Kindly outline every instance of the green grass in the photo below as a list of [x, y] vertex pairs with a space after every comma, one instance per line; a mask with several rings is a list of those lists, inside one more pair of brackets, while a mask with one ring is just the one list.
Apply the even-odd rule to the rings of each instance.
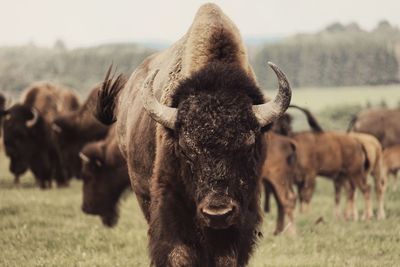
[[[29, 174], [24, 176], [20, 188], [15, 188], [12, 183], [12, 178], [6, 169], [7, 160], [1, 154], [0, 171], [0, 266], [148, 266], [147, 245], [147, 226], [134, 197], [130, 194], [121, 204], [121, 214], [119, 223], [113, 230], [103, 227], [98, 217], [84, 215], [80, 210], [81, 200], [81, 183], [75, 180], [68, 189], [57, 189], [42, 191], [34, 186], [33, 178]], [[262, 229], [264, 236], [260, 241], [250, 264], [255, 267], [270, 266], [398, 266], [400, 259], [399, 249], [400, 237], [400, 192], [387, 192], [386, 203], [388, 217], [385, 221], [355, 222], [347, 222], [334, 219], [332, 211], [333, 207], [333, 190], [330, 182], [321, 178], [318, 184], [311, 211], [307, 214], [296, 214], [297, 235], [293, 237], [284, 235], [276, 237], [272, 235], [275, 225], [276, 211], [264, 217]], [[315, 225], [315, 221], [322, 216], [325, 223]], [[363, 203], [359, 198], [358, 205], [361, 209]]]
[[[18, 189], [12, 185], [12, 178], [8, 171], [8, 161], [0, 151], [0, 266], [148, 266], [147, 241], [147, 226], [132, 193], [121, 203], [121, 214], [119, 224], [113, 229], [104, 228], [98, 217], [85, 215], [80, 210], [82, 195], [81, 181], [74, 181], [69, 188], [42, 191], [35, 187], [32, 176], [28, 174], [21, 178], [22, 184]], [[400, 191], [396, 192], [388, 191], [386, 198], [387, 219], [383, 221], [357, 222], [349, 222], [333, 219], [333, 187], [330, 182], [321, 178], [318, 183], [311, 210], [308, 214], [296, 214], [297, 235], [293, 237], [284, 235], [276, 237], [272, 235], [275, 227], [276, 211], [264, 216], [262, 231], [264, 236], [260, 241], [250, 264], [255, 267], [268, 266], [399, 266], [400, 258], [399, 248], [400, 240]], [[368, 99], [375, 99], [378, 104], [384, 97], [390, 105], [395, 106], [400, 99], [400, 86], [389, 86], [375, 90], [368, 88], [324, 89], [319, 91], [312, 89], [294, 90], [294, 103], [310, 106], [315, 111], [330, 105], [336, 105], [345, 101], [350, 104], [356, 103], [365, 104]], [[322, 216], [325, 222], [317, 225], [313, 223]], [[357, 204], [361, 211], [363, 204], [360, 196]]]
[[400, 99], [400, 85], [390, 85], [388, 86], [340, 87], [338, 88], [293, 88], [292, 103], [302, 106], [308, 107], [317, 112], [325, 108], [345, 104], [359, 104], [365, 106], [369, 102], [373, 105], [379, 105], [383, 99], [390, 107], [398, 106]]

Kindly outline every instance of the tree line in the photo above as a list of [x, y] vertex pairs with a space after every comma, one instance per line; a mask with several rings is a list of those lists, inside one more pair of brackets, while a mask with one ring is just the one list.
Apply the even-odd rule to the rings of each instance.
[[316, 87], [339, 86], [370, 85], [396, 83], [400, 81], [399, 63], [400, 59], [400, 32], [398, 28], [391, 25], [385, 21], [381, 21], [373, 31], [366, 31], [362, 29], [355, 23], [344, 25], [337, 23], [330, 25], [320, 32], [313, 34], [300, 34], [284, 39], [279, 42], [262, 46], [257, 52], [253, 53], [252, 63], [262, 86], [270, 87], [275, 85], [273, 72], [267, 70], [267, 61], [274, 62], [283, 68], [290, 79], [292, 85], [296, 87]]
[[[312, 87], [366, 85], [396, 83], [400, 81], [400, 32], [398, 28], [391, 25], [385, 21], [381, 21], [373, 31], [365, 31], [356, 24], [343, 25], [339, 23], [335, 23], [314, 34], [300, 34], [282, 39], [276, 42], [250, 48], [251, 62], [262, 86], [269, 88], [276, 86], [275, 76], [272, 71], [268, 71], [267, 61], [271, 61], [279, 65], [287, 74], [293, 87]], [[76, 89], [83, 94], [87, 93], [91, 87], [102, 80], [108, 67], [112, 63], [117, 66], [119, 71], [128, 75], [149, 55], [156, 50], [137, 44], [110, 44], [87, 48], [67, 49], [63, 41], [57, 40], [52, 48], [38, 47], [32, 44], [18, 47], [0, 47], [0, 90], [11, 92], [15, 96], [33, 81], [46, 80], [66, 85]]]

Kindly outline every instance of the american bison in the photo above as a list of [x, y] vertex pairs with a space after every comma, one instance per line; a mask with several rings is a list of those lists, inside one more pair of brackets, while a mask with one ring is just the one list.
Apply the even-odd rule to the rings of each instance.
[[373, 109], [369, 109], [361, 112], [355, 117], [351, 121], [348, 128], [348, 131], [360, 132], [370, 134], [374, 136], [381, 142], [383, 149], [396, 145], [400, 144], [400, 109], [375, 108]]
[[41, 188], [46, 188], [51, 187], [51, 181], [53, 177], [56, 181], [58, 186], [64, 186], [68, 183], [67, 176], [62, 167], [60, 152], [51, 129], [51, 124], [56, 116], [61, 113], [71, 112], [79, 108], [79, 102], [75, 94], [71, 91], [67, 89], [58, 87], [49, 83], [34, 83], [26, 89], [21, 102], [12, 106], [3, 113], [4, 119], [4, 145], [6, 154], [10, 159], [10, 171], [15, 175], [15, 183], [19, 184], [19, 176], [29, 169], [32, 171]]
[[370, 187], [367, 182], [366, 164], [369, 162], [363, 147], [357, 140], [346, 133], [332, 132], [325, 132], [311, 113], [306, 109], [291, 104], [291, 107], [296, 108], [304, 112], [313, 131], [295, 132], [290, 136], [296, 141], [299, 166], [299, 173], [297, 185], [299, 189], [299, 195], [301, 207], [308, 206], [310, 202], [315, 188], [317, 175], [327, 177], [333, 180], [335, 189], [335, 214], [339, 216], [339, 210], [340, 194], [343, 184], [348, 182], [348, 203], [346, 213], [346, 217], [358, 220], [358, 213], [354, 204], [355, 187], [358, 187], [364, 195], [365, 203], [364, 218], [369, 219], [372, 215], [372, 209], [370, 197]]
[[56, 138], [57, 143], [62, 153], [61, 155], [65, 170], [67, 171], [69, 177], [75, 177], [80, 178], [81, 164], [79, 153], [85, 144], [89, 142], [103, 139], [106, 137], [109, 127], [101, 123], [93, 116], [96, 109], [98, 95], [101, 85], [97, 85], [90, 93], [84, 104], [78, 109], [73, 112], [58, 115], [54, 120], [51, 126], [52, 129]]
[[400, 169], [400, 145], [396, 145], [385, 149], [383, 152], [383, 159], [385, 167], [385, 172], [387, 176], [393, 176], [394, 181], [393, 188], [395, 191], [397, 188], [397, 179], [398, 173]]
[[86, 144], [80, 153], [80, 157], [82, 161], [83, 197], [82, 210], [86, 213], [100, 216], [104, 225], [109, 226], [114, 226], [118, 220], [118, 202], [124, 191], [130, 188], [130, 181], [125, 159], [122, 156], [117, 143], [115, 127], [109, 131], [108, 136], [103, 140]]
[[[272, 192], [277, 203], [278, 213], [277, 225], [275, 230], [275, 234], [278, 234], [285, 230], [289, 233], [294, 234], [296, 231], [293, 215], [296, 202], [296, 195], [293, 190], [293, 185], [297, 178], [297, 162], [296, 145], [293, 139], [277, 134], [271, 132], [265, 135], [266, 141], [268, 143], [267, 152], [268, 156], [264, 164], [261, 172], [265, 189], [265, 200], [264, 211], [269, 213], [269, 197]], [[289, 221], [286, 228], [284, 223], [286, 215]]]
[[354, 133], [349, 133], [349, 135], [359, 141], [363, 147], [366, 157], [367, 163], [366, 161], [365, 167], [366, 175], [371, 175], [374, 179], [376, 195], [378, 203], [378, 210], [377, 219], [383, 219], [386, 217], [384, 207], [384, 196], [386, 188], [387, 180], [387, 176], [385, 170], [383, 159], [383, 153], [381, 145], [379, 141], [373, 136], [368, 134], [360, 133], [352, 132]]
[[117, 132], [121, 151], [127, 162], [131, 182], [139, 203], [149, 223], [149, 244], [151, 263], [155, 266], [245, 266], [254, 248], [262, 218], [259, 204], [260, 184], [260, 173], [266, 150], [263, 132], [270, 128], [270, 124], [283, 114], [290, 103], [291, 91], [286, 76], [278, 67], [270, 63], [279, 80], [279, 91], [275, 99], [266, 103], [248, 59], [247, 53], [236, 26], [215, 4], [206, 4], [200, 8], [187, 34], [168, 49], [147, 58], [134, 72], [122, 90], [104, 90], [98, 114], [106, 124], [117, 119]]

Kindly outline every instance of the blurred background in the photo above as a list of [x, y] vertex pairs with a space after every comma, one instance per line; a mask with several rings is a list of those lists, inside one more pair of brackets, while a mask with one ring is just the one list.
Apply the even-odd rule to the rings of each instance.
[[[322, 124], [328, 128], [342, 129], [349, 119], [349, 113], [353, 114], [366, 106], [399, 106], [400, 97], [400, 31], [399, 0], [346, 0], [324, 1], [311, 0], [293, 1], [289, 0], [277, 1], [254, 0], [246, 1], [215, 1], [238, 26], [247, 45], [251, 61], [262, 87], [268, 89], [273, 88], [276, 82], [272, 72], [267, 67], [267, 61], [273, 61], [285, 70], [295, 91], [294, 99], [297, 104], [307, 105], [321, 116]], [[47, 80], [72, 87], [85, 97], [93, 85], [101, 81], [108, 66], [112, 63], [128, 76], [147, 55], [167, 47], [182, 36], [188, 28], [198, 7], [206, 1], [190, 0], [150, 1], [138, 1], [118, 0], [114, 1], [76, 0], [63, 1], [41, 0], [32, 1], [22, 0], [0, 0], [0, 89], [14, 98], [32, 81]]]

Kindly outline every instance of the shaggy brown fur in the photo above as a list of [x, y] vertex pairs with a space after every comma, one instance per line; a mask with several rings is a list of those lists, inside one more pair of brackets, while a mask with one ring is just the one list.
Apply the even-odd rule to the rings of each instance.
[[387, 148], [391, 146], [400, 144], [400, 109], [395, 109], [377, 108], [375, 109], [371, 109], [360, 112], [350, 123], [347, 131], [352, 131], [365, 133], [370, 134], [374, 136], [379, 140], [382, 145], [383, 149]]
[[[264, 135], [268, 144], [267, 153], [268, 157], [264, 163], [262, 170], [262, 176], [265, 189], [265, 200], [264, 211], [269, 213], [269, 197], [272, 192], [277, 203], [278, 211], [277, 225], [276, 227], [275, 234], [279, 234], [284, 230], [292, 234], [296, 231], [293, 215], [296, 202], [296, 195], [293, 190], [293, 186], [296, 179], [298, 168], [297, 164], [296, 145], [294, 141], [290, 138], [272, 133]], [[285, 217], [286, 215], [289, 221], [286, 228], [284, 222]]]
[[83, 195], [83, 199], [82, 210], [86, 213], [100, 216], [104, 225], [111, 227], [117, 223], [118, 219], [118, 203], [124, 191], [130, 188], [130, 182], [126, 163], [120, 152], [116, 138], [115, 127], [109, 130], [108, 136], [103, 140], [85, 145], [81, 152], [84, 159], [82, 163]]
[[[201, 7], [187, 35], [167, 50], [149, 57], [134, 72], [124, 88], [118, 93], [109, 93], [111, 99], [115, 98], [115, 113], [107, 118], [117, 118], [117, 130], [121, 151], [127, 161], [131, 182], [139, 203], [149, 223], [149, 243], [151, 262], [155, 266], [245, 266], [254, 248], [261, 219], [259, 207], [260, 173], [266, 149], [262, 131], [252, 110], [252, 105], [265, 102], [249, 64], [243, 43], [235, 26], [215, 4], [208, 4]], [[152, 120], [144, 108], [140, 94], [145, 79], [156, 69], [160, 70], [154, 82], [154, 94], [160, 102], [179, 109], [175, 130], [168, 129]], [[228, 207], [228, 212], [219, 213]]]
[[[340, 189], [345, 182], [349, 181], [348, 194], [348, 204], [346, 212], [346, 217], [358, 220], [358, 214], [354, 204], [355, 187], [358, 187], [364, 195], [365, 203], [364, 217], [368, 219], [372, 216], [372, 209], [370, 197], [370, 187], [367, 182], [367, 177], [365, 167], [367, 160], [366, 154], [362, 145], [355, 139], [345, 133], [331, 132], [323, 132], [314, 116], [309, 112], [305, 112], [307, 119], [310, 123], [310, 126], [317, 125], [318, 131], [309, 131], [293, 133], [291, 137], [297, 142], [297, 151], [299, 162], [299, 179], [297, 183], [299, 191], [300, 203], [303, 208], [305, 203], [308, 206], [311, 200], [315, 187], [317, 175], [325, 176], [333, 180], [335, 187], [335, 211], [337, 216], [339, 216]], [[301, 108], [302, 112], [307, 109]]]
[[96, 108], [99, 92], [102, 85], [97, 85], [92, 90], [83, 105], [76, 111], [57, 116], [53, 122], [52, 127], [54, 133], [61, 151], [63, 151], [62, 156], [65, 167], [68, 172], [69, 177], [75, 177], [80, 178], [81, 162], [78, 155], [80, 151], [86, 143], [103, 139], [105, 138], [108, 132], [109, 128], [98, 121], [94, 115]]
[[394, 182], [393, 189], [396, 190], [397, 188], [397, 179], [398, 173], [400, 169], [400, 145], [396, 145], [385, 149], [383, 152], [383, 159], [387, 176], [392, 175], [394, 180]]
[[[51, 125], [55, 117], [59, 114], [76, 110], [79, 106], [79, 102], [75, 94], [67, 89], [61, 88], [48, 83], [36, 83], [25, 90], [22, 103], [13, 106], [5, 112], [4, 133], [4, 141], [6, 154], [10, 159], [10, 170], [15, 176], [15, 183], [19, 184], [19, 176], [29, 169], [33, 172], [42, 189], [50, 187], [52, 178], [54, 178], [59, 186], [67, 185], [68, 175], [62, 167], [61, 154], [56, 142], [55, 137], [51, 129]], [[31, 126], [27, 126], [27, 122], [34, 118], [38, 113], [37, 122]]]

